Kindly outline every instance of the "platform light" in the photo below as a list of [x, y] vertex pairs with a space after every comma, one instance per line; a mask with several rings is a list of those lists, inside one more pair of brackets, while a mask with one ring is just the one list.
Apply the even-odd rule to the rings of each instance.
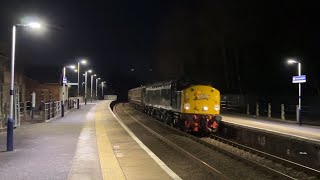
[[81, 60], [80, 63], [84, 65], [87, 64], [87, 60], [85, 59]]
[[68, 65], [70, 66], [66, 66], [71, 69], [75, 69], [77, 67], [74, 65]]
[[[298, 91], [298, 96], [299, 98], [298, 103], [299, 103], [297, 111], [297, 121], [300, 126], [301, 124], [301, 117], [300, 119], [301, 113], [301, 83], [298, 83], [299, 86]], [[298, 76], [301, 76], [301, 62], [294, 59], [288, 59], [287, 62], [289, 64], [297, 64], [298, 66]]]
[[13, 135], [14, 121], [13, 111], [14, 101], [13, 103], [14, 97], [14, 93], [12, 93], [14, 90], [14, 80], [15, 60], [15, 56], [16, 36], [16, 29], [18, 26], [27, 27], [31, 27], [32, 29], [36, 29], [41, 27], [40, 23], [32, 22], [33, 23], [23, 24], [14, 24], [12, 27], [12, 39], [11, 58], [11, 70], [10, 89], [10, 99], [9, 104], [10, 104], [8, 121], [7, 122], [7, 151], [13, 151]]
[[299, 63], [299, 62], [293, 59], [288, 59], [287, 62], [289, 64], [294, 64]]
[[41, 28], [41, 24], [37, 22], [32, 22], [26, 25], [27, 26], [28, 26], [32, 28], [37, 29]]

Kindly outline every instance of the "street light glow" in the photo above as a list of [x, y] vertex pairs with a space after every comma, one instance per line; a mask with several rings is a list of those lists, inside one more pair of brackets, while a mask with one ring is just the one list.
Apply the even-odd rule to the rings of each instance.
[[76, 70], [75, 68], [74, 72], [78, 72], [77, 68]]
[[39, 29], [41, 26], [41, 24], [37, 22], [33, 22], [26, 25], [28, 26], [35, 29]]
[[87, 64], [87, 60], [84, 59], [79, 62], [84, 65]]
[[96, 76], [96, 74], [95, 74], [92, 76]]
[[75, 65], [69, 65], [68, 68], [73, 69], [77, 68], [76, 67]]
[[288, 59], [287, 62], [289, 64], [293, 64], [298, 63], [296, 60], [292, 59]]
[[92, 73], [92, 70], [88, 70], [88, 73]]

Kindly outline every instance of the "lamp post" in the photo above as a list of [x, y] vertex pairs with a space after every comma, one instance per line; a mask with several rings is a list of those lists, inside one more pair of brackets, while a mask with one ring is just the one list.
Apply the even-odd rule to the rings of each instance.
[[[299, 105], [298, 103], [297, 119], [298, 124], [301, 125], [301, 118], [300, 120], [301, 114], [300, 116], [301, 112], [301, 84], [299, 81], [298, 86], [299, 84], [298, 97], [298, 101]], [[298, 76], [301, 76], [301, 63], [299, 61], [292, 59], [290, 59], [286, 62], [289, 64], [298, 64]]]
[[65, 107], [65, 84], [67, 83], [66, 72], [66, 68], [75, 69], [75, 66], [73, 65], [69, 65], [71, 66], [64, 66], [62, 71], [63, 75], [63, 85], [62, 96], [61, 111], [61, 117], [64, 117]]
[[78, 92], [77, 109], [81, 108], [80, 107], [80, 99], [79, 101], [80, 93], [80, 64], [83, 64], [84, 65], [88, 62], [84, 59], [80, 61], [79, 61], [77, 65], [79, 66], [77, 66], [78, 78], [78, 90], [77, 94]]
[[16, 28], [20, 26], [24, 27], [39, 28], [42, 26], [38, 23], [34, 22], [33, 23], [25, 24], [17, 24], [13, 25], [12, 30], [12, 40], [11, 59], [11, 70], [10, 89], [10, 107], [9, 116], [7, 124], [7, 151], [13, 151], [13, 128], [14, 124], [13, 115], [13, 109], [14, 103], [13, 105], [14, 87], [14, 77], [15, 59], [15, 53], [16, 35]]
[[92, 70], [89, 70], [85, 71], [85, 106], [87, 103], [87, 79], [88, 73], [92, 73]]
[[101, 78], [96, 78], [96, 100], [98, 100], [98, 93], [97, 95], [98, 91], [98, 89], [97, 91], [98, 87], [98, 82], [100, 79]]
[[102, 81], [101, 84], [102, 89], [101, 96], [102, 94], [102, 99], [104, 99], [104, 85], [105, 81]]
[[92, 96], [93, 90], [93, 77], [97, 76], [95, 75], [97, 74], [92, 74], [91, 77], [91, 104], [92, 102], [93, 96], [92, 98], [93, 94]]

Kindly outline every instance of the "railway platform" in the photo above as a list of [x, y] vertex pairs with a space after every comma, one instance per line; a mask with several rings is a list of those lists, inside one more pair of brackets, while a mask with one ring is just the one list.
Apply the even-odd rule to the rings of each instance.
[[6, 133], [0, 133], [0, 179], [6, 180], [9, 179], [71, 179], [69, 180], [93, 179], [181, 179], [177, 175], [142, 143], [113, 113], [109, 106], [111, 101], [98, 101], [100, 102], [87, 104], [86, 106], [81, 106], [81, 110], [73, 110], [63, 118], [58, 118], [46, 123], [29, 124], [14, 130], [14, 151], [10, 152], [5, 152], [6, 137]]
[[286, 137], [291, 138], [310, 141], [315, 142], [319, 142], [320, 144], [320, 126], [307, 125], [303, 125], [299, 126], [296, 122], [281, 120], [262, 118], [256, 118], [242, 115], [238, 115], [224, 114], [223, 117], [223, 121], [226, 123], [238, 126], [240, 126], [255, 130], [269, 133]]
[[219, 136], [245, 146], [259, 150], [263, 152], [271, 154], [290, 161], [296, 163], [315, 169], [320, 170], [320, 126], [302, 125], [300, 126], [294, 122], [272, 119], [267, 119], [257, 118], [240, 115], [222, 115], [223, 122], [221, 125], [222, 130], [219, 132]]

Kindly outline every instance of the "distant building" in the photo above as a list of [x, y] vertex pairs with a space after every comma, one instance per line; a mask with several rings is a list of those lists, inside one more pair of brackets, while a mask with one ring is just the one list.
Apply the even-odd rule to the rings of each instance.
[[[58, 79], [56, 83], [49, 82], [51, 83], [40, 83], [39, 81], [29, 78], [22, 73], [16, 69], [15, 74], [15, 95], [14, 101], [16, 104], [27, 101], [31, 101], [32, 97], [31, 96], [32, 92], [36, 92], [36, 110], [38, 110], [42, 101], [44, 102], [55, 101], [60, 101], [62, 94], [62, 87]], [[11, 72], [10, 68], [11, 64], [7, 49], [5, 47], [1, 42], [0, 44], [0, 129], [4, 126], [9, 114], [9, 102], [10, 98], [9, 94], [10, 88]], [[68, 99], [68, 88], [66, 88], [66, 99]]]

